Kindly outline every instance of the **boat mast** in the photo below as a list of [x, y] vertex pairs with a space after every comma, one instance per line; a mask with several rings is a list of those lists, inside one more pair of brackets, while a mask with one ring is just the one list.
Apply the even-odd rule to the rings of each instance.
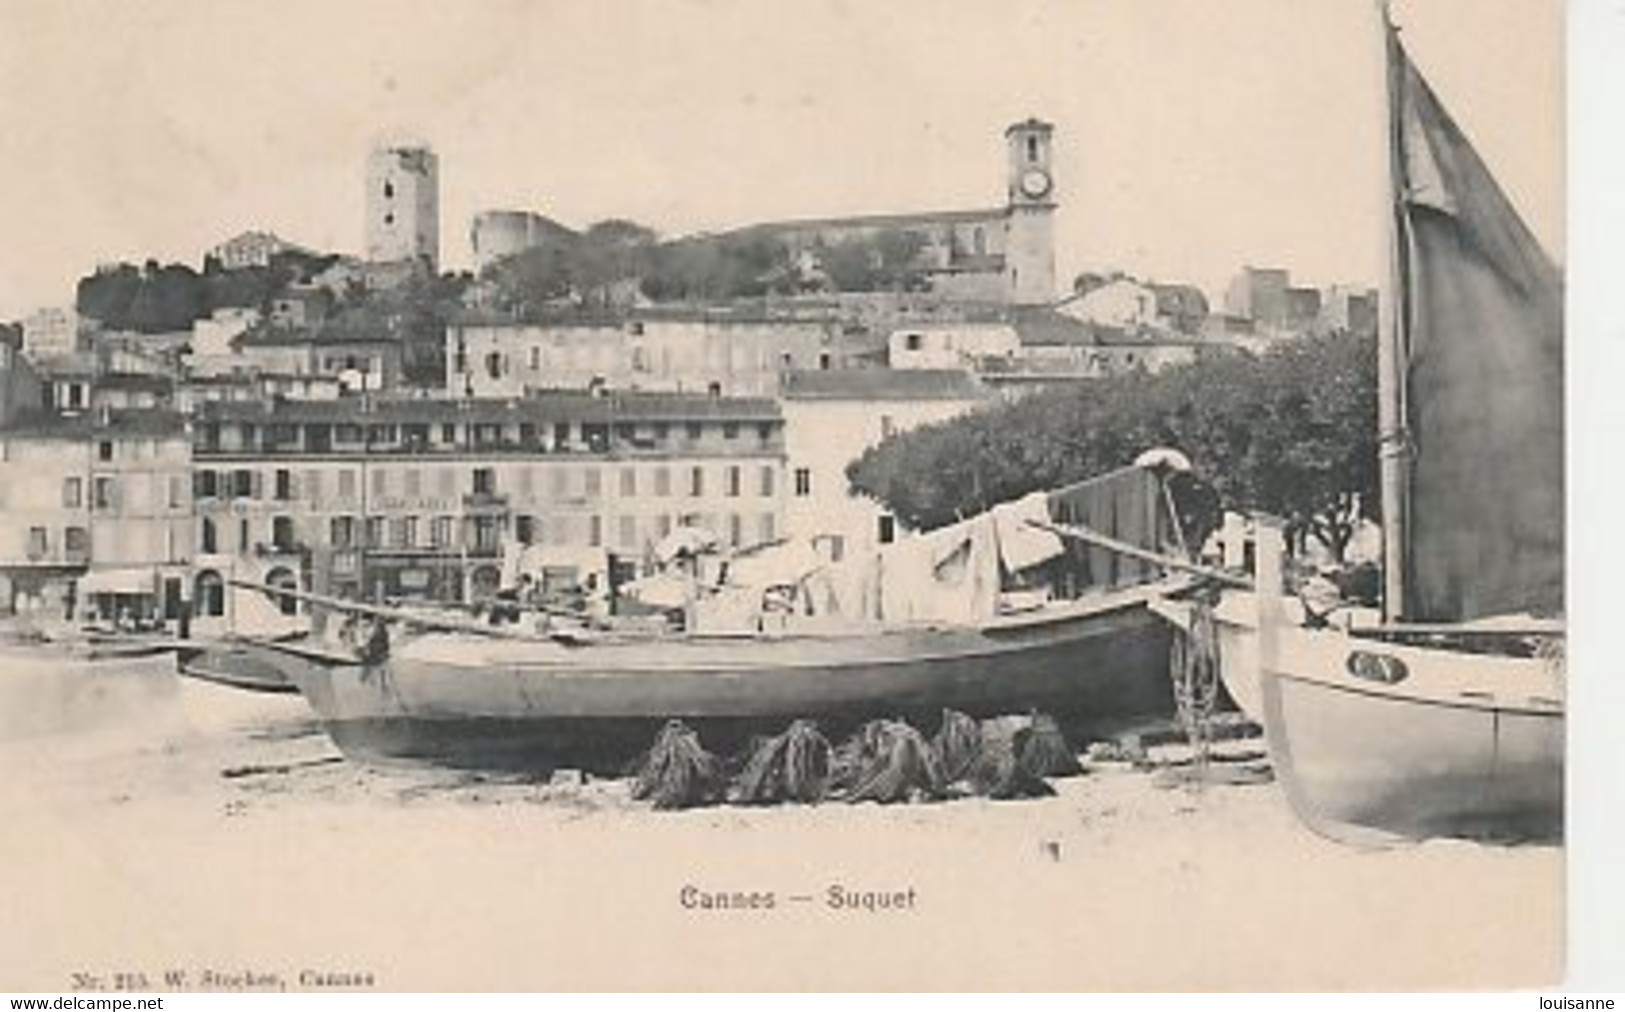
[[1399, 621], [1405, 614], [1405, 549], [1408, 528], [1410, 444], [1405, 402], [1409, 307], [1406, 280], [1408, 234], [1404, 222], [1402, 93], [1404, 85], [1397, 37], [1389, 15], [1388, 0], [1377, 0], [1385, 80], [1385, 139], [1383, 205], [1384, 244], [1387, 269], [1386, 288], [1378, 297], [1378, 396], [1379, 464], [1383, 522], [1383, 618], [1387, 622]]

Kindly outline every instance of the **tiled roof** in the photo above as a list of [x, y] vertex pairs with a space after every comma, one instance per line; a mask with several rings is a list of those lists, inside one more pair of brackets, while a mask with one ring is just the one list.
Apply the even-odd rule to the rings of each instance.
[[93, 377], [99, 373], [98, 359], [95, 353], [86, 351], [38, 358], [34, 363], [38, 371], [47, 378], [66, 377]]
[[1047, 131], [1053, 130], [1053, 124], [1030, 116], [1026, 120], [1012, 124], [1006, 128], [1006, 135], [1021, 129], [1031, 129]]
[[239, 347], [278, 347], [364, 345], [395, 345], [399, 343], [398, 339], [385, 333], [365, 333], [346, 328], [325, 328], [313, 330], [266, 326], [254, 328], [245, 332], [236, 339]]
[[0, 430], [0, 436], [48, 439], [87, 439], [102, 435], [178, 436], [186, 432], [187, 418], [183, 413], [167, 409], [139, 408], [135, 409], [92, 410], [72, 415], [37, 413], [22, 417]]
[[884, 369], [818, 370], [791, 371], [784, 375], [781, 387], [782, 396], [788, 400], [837, 400], [860, 401], [915, 400], [973, 400], [988, 397], [988, 391], [967, 371], [956, 369]]
[[833, 306], [767, 305], [751, 302], [739, 304], [684, 305], [674, 304], [638, 307], [620, 311], [584, 310], [565, 308], [528, 318], [520, 318], [487, 311], [466, 311], [455, 315], [451, 325], [471, 329], [482, 328], [521, 327], [618, 328], [637, 321], [665, 322], [670, 321], [687, 321], [717, 324], [773, 324], [815, 326], [836, 322], [840, 308]]
[[590, 422], [719, 420], [770, 421], [782, 417], [776, 401], [768, 398], [731, 398], [694, 394], [620, 392], [598, 395], [580, 391], [549, 391], [512, 399], [470, 399], [348, 396], [334, 400], [306, 401], [217, 401], [199, 405], [199, 421], [234, 420], [298, 423], [372, 423], [517, 422], [586, 421]]
[[721, 234], [726, 235], [739, 235], [761, 231], [808, 231], [851, 228], [905, 228], [980, 222], [991, 222], [1004, 219], [1008, 212], [1003, 208], [979, 209], [877, 214], [836, 217], [786, 220], [749, 225]]
[[1015, 327], [1021, 344], [1026, 346], [1091, 345], [1099, 343], [1095, 330], [1091, 325], [1048, 307], [1020, 307], [1013, 311], [1011, 321]]
[[98, 389], [137, 390], [147, 390], [157, 392], [167, 392], [173, 388], [174, 380], [167, 375], [144, 373], [117, 372], [104, 374], [97, 378], [95, 384]]

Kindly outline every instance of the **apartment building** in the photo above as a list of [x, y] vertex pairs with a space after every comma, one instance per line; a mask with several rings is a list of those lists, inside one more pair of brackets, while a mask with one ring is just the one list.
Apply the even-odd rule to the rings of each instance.
[[79, 416], [37, 415], [0, 429], [0, 525], [0, 612], [96, 610], [103, 618], [125, 614], [146, 619], [177, 619], [190, 596], [189, 573], [192, 553], [191, 448], [182, 416], [167, 410], [138, 409], [119, 411], [106, 408]]
[[199, 404], [193, 446], [198, 553], [207, 556], [247, 556], [272, 561], [274, 576], [365, 599], [476, 600], [497, 590], [505, 546], [540, 545], [568, 554], [600, 550], [627, 576], [678, 526], [703, 526], [727, 546], [747, 546], [783, 536], [784, 424], [775, 401], [694, 395], [572, 392], [509, 400], [452, 400], [352, 397], [329, 401]]

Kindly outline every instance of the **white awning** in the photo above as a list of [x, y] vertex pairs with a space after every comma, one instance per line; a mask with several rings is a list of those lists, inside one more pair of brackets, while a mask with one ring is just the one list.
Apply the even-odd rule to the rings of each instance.
[[809, 575], [825, 565], [824, 559], [804, 541], [787, 541], [736, 554], [728, 563], [728, 581], [738, 586], [764, 588], [776, 586], [792, 586], [798, 584]]
[[155, 574], [153, 569], [131, 568], [93, 570], [78, 581], [78, 592], [83, 595], [106, 594], [155, 594]]
[[650, 607], [672, 609], [679, 608], [697, 598], [695, 580], [666, 574], [657, 574], [624, 585], [619, 589], [622, 594]]

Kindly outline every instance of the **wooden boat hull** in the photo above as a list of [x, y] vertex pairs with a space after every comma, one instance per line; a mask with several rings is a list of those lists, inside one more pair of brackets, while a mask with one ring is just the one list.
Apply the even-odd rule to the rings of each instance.
[[[1511, 841], [1559, 840], [1563, 833], [1565, 728], [1561, 671], [1544, 659], [1464, 652], [1433, 645], [1390, 642], [1338, 629], [1310, 629], [1284, 624], [1276, 629], [1274, 644], [1262, 643], [1257, 625], [1245, 620], [1257, 610], [1244, 604], [1215, 610], [1222, 676], [1229, 691], [1264, 726], [1275, 771], [1295, 812], [1310, 829], [1343, 842], [1370, 844], [1444, 836]], [[1392, 683], [1359, 676], [1379, 661], [1393, 672], [1401, 664], [1406, 676]]]
[[1262, 686], [1271, 751], [1285, 790], [1304, 820], [1326, 835], [1354, 842], [1381, 843], [1383, 834], [1413, 839], [1446, 836], [1512, 841], [1561, 839], [1564, 813], [1564, 723], [1562, 713], [1526, 706], [1414, 699], [1328, 684], [1326, 680], [1275, 673], [1264, 678]]
[[1096, 603], [1001, 619], [982, 628], [924, 629], [828, 636], [693, 637], [572, 647], [558, 643], [490, 639], [462, 633], [435, 633], [399, 644], [381, 665], [313, 666], [298, 683], [340, 749], [356, 759], [534, 771], [564, 766], [617, 774], [646, 747], [664, 722], [677, 717], [697, 729], [708, 748], [724, 753], [744, 746], [753, 733], [779, 733], [794, 718], [815, 718], [829, 735], [842, 734], [868, 719], [899, 716], [933, 729], [945, 707], [982, 717], [1039, 708], [1072, 725], [1108, 725], [1114, 719], [1172, 712], [1166, 669], [1170, 630], [1145, 607], [1148, 591], [1135, 591]]

